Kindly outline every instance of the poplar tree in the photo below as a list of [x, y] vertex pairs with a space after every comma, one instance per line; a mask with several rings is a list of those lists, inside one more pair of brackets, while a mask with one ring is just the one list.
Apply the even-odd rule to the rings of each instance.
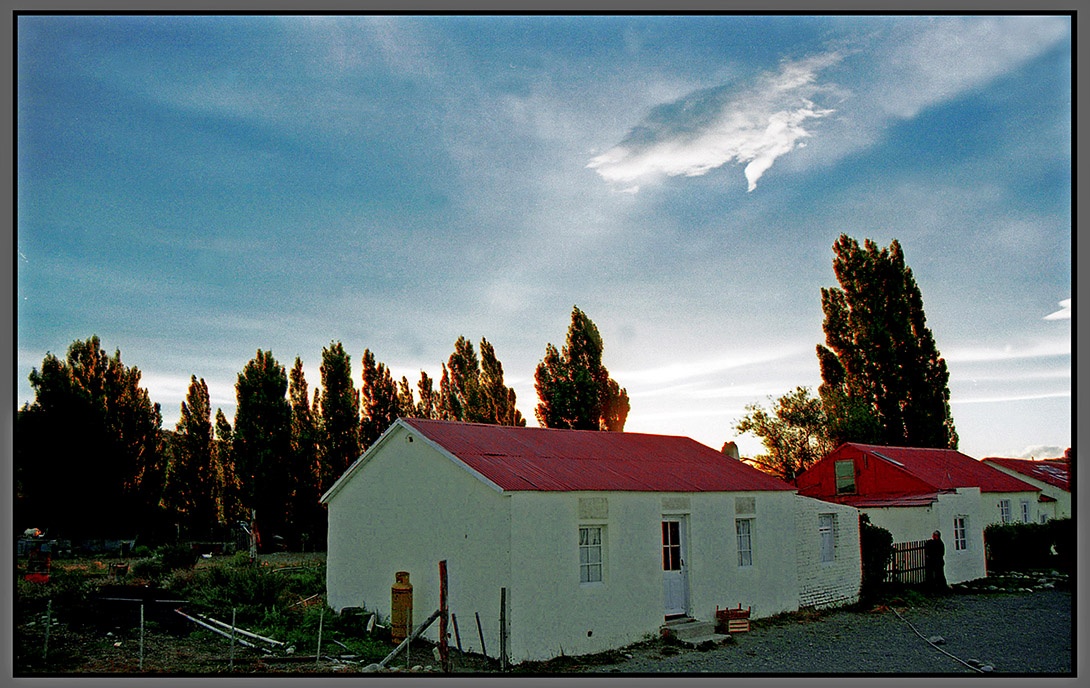
[[439, 392], [439, 416], [445, 419], [490, 424], [525, 426], [525, 420], [515, 406], [516, 398], [515, 391], [504, 384], [502, 364], [496, 356], [494, 348], [484, 337], [481, 341], [481, 355], [479, 359], [473, 344], [464, 337], [459, 337], [455, 343], [454, 351], [444, 365]]
[[163, 524], [161, 507], [166, 469], [163, 459], [160, 405], [152, 403], [146, 389], [142, 387], [140, 370], [122, 363], [120, 350], [109, 356], [96, 335], [86, 340], [72, 342], [64, 359], [47, 352], [40, 368], [34, 368], [28, 377], [36, 398], [18, 412], [14, 461], [16, 482], [16, 518], [35, 527], [55, 528], [55, 533], [73, 537], [111, 537], [150, 533]]
[[442, 413], [446, 419], [470, 422], [484, 422], [486, 418], [482, 402], [480, 384], [480, 362], [472, 343], [461, 335], [455, 342], [454, 349], [443, 369], [445, 373], [441, 379], [440, 394]]
[[399, 414], [400, 417], [415, 417], [417, 414], [417, 406], [411, 386], [406, 376], [403, 376], [397, 386], [397, 395]]
[[578, 307], [574, 306], [565, 346], [560, 351], [551, 343], [547, 344], [545, 355], [535, 371], [535, 386], [540, 402], [534, 412], [542, 427], [618, 431], [622, 431], [630, 408], [628, 396], [625, 389], [612, 379], [602, 362], [603, 342], [597, 327]]
[[289, 395], [291, 402], [291, 468], [293, 483], [290, 498], [290, 517], [296, 534], [301, 538], [303, 543], [324, 540], [325, 524], [324, 511], [319, 502], [322, 493], [320, 488], [319, 441], [316, 423], [312, 415], [310, 397], [301, 359], [297, 356], [289, 380]]
[[191, 379], [185, 400], [181, 403], [180, 418], [176, 425], [174, 443], [174, 462], [171, 468], [168, 488], [171, 502], [178, 517], [195, 536], [209, 537], [218, 521], [218, 510], [215, 500], [215, 483], [218, 479], [214, 450], [210, 403], [207, 385], [203, 378], [198, 380], [194, 374]]
[[389, 370], [384, 363], [377, 362], [374, 355], [369, 349], [365, 349], [362, 364], [362, 384], [360, 392], [361, 406], [360, 441], [361, 449], [366, 451], [399, 417], [400, 409], [396, 385]]
[[949, 407], [948, 370], [925, 319], [921, 292], [906, 264], [900, 244], [895, 240], [885, 249], [868, 239], [862, 247], [852, 238], [842, 234], [834, 245], [834, 270], [840, 287], [821, 289], [826, 345], [816, 346], [823, 384], [818, 388], [830, 426], [829, 431], [834, 442], [859, 441], [886, 445], [957, 449], [958, 439]]
[[239, 501], [239, 486], [232, 458], [232, 445], [233, 429], [221, 408], [217, 408], [215, 419], [215, 451], [217, 479], [214, 485], [215, 495], [218, 511], [217, 516], [219, 521], [225, 523], [232, 523], [241, 517], [242, 513]]
[[352, 378], [351, 359], [340, 342], [333, 342], [323, 349], [321, 366], [322, 390], [320, 395], [322, 431], [322, 458], [320, 468], [320, 488], [323, 492], [361, 455], [360, 434], [360, 397]]
[[440, 403], [439, 396], [434, 387], [434, 381], [429, 377], [425, 371], [421, 371], [421, 376], [417, 384], [418, 400], [414, 416], [426, 419], [440, 419]]
[[237, 405], [232, 444], [233, 458], [241, 489], [241, 504], [245, 518], [255, 509], [262, 550], [267, 551], [273, 547], [275, 536], [287, 537], [288, 498], [291, 492], [290, 462], [291, 448], [291, 405], [286, 395], [288, 384], [285, 368], [277, 362], [271, 351], [266, 352], [259, 349], [254, 359], [248, 362], [238, 377], [236, 385]]
[[526, 421], [516, 406], [516, 392], [505, 384], [502, 364], [498, 359], [492, 344], [482, 337], [480, 345], [479, 393], [483, 409], [484, 422], [493, 424], [513, 426], [525, 426]]

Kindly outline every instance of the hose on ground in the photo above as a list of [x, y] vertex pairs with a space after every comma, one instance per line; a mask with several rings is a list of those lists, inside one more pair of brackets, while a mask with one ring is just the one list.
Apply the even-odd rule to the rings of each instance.
[[922, 634], [906, 619], [894, 608], [890, 607], [897, 617], [912, 629], [914, 633], [935, 649], [962, 664], [968, 668], [978, 673], [985, 673], [981, 668], [974, 666], [950, 653], [932, 642]]

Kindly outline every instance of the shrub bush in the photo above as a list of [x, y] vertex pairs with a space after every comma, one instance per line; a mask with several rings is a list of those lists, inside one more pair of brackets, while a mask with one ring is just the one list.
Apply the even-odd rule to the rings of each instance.
[[1047, 524], [1023, 523], [1011, 523], [1007, 524], [992, 524], [986, 527], [984, 532], [988, 566], [990, 571], [1004, 571], [1038, 569], [1052, 566], [1054, 562], [1051, 552], [1056, 530]]
[[157, 554], [163, 568], [164, 572], [192, 568], [196, 563], [199, 558], [199, 553], [188, 546], [184, 545], [165, 545], [159, 548]]
[[149, 582], [157, 582], [164, 572], [160, 560], [155, 558], [145, 558], [133, 562], [130, 566], [129, 573], [133, 578], [143, 580]]
[[1056, 553], [1055, 563], [1059, 567], [1069, 570], [1073, 567], [1076, 550], [1076, 531], [1072, 518], [1053, 519], [1044, 524], [1046, 532]]
[[861, 596], [864, 602], [876, 599], [882, 588], [886, 573], [886, 569], [893, 554], [893, 536], [889, 531], [871, 523], [867, 514], [860, 514], [860, 528], [862, 567], [862, 581]]

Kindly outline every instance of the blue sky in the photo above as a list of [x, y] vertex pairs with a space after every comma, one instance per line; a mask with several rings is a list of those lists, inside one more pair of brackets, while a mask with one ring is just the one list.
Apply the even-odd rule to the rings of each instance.
[[745, 407], [821, 381], [814, 349], [823, 340], [820, 288], [835, 285], [831, 246], [840, 234], [901, 244], [923, 295], [929, 325], [949, 366], [953, 416], [963, 451], [973, 456], [1055, 456], [1072, 443], [1072, 141], [1071, 20], [1064, 16], [511, 16], [20, 16], [17, 21], [17, 401], [33, 399], [26, 375], [46, 356], [94, 334], [136, 368], [172, 428], [192, 374], [207, 380], [213, 403], [233, 419], [236, 374], [262, 348], [288, 367], [301, 356], [313, 390], [323, 347], [340, 340], [351, 355], [356, 379], [364, 348], [415, 384], [422, 369], [436, 379], [458, 336], [492, 342], [523, 413], [534, 424], [533, 372], [549, 342], [562, 345], [573, 304], [586, 311], [604, 336], [606, 366], [632, 398], [627, 430], [690, 436], [715, 448], [734, 439], [747, 456], [761, 451], [757, 438], [733, 431]]

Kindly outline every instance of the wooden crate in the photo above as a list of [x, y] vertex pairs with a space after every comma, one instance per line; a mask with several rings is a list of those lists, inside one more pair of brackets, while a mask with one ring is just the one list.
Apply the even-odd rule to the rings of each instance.
[[716, 614], [717, 628], [718, 632], [733, 633], [748, 632], [750, 628], [749, 616], [750, 618], [751, 608], [742, 609], [741, 604], [736, 608], [731, 608], [721, 609], [717, 606]]

